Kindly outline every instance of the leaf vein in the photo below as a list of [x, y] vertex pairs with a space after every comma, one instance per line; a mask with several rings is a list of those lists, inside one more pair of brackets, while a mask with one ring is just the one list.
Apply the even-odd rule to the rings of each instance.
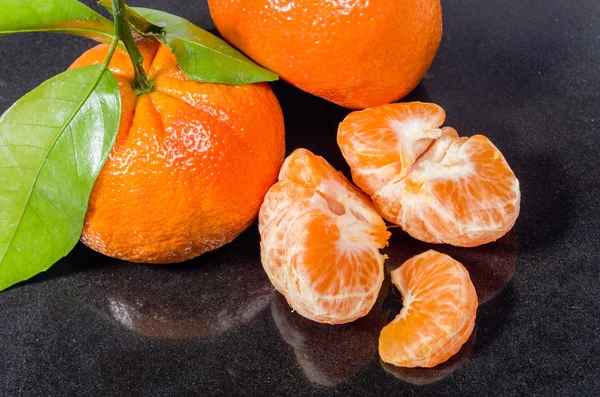
[[7, 148], [16, 147], [25, 147], [36, 148], [42, 150], [47, 150], [45, 149], [47, 148], [36, 145], [30, 144], [9, 144], [11, 145], [4, 144], [0, 144], [0, 147], [9, 147]]
[[57, 128], [61, 128], [58, 126], [54, 126], [42, 124], [28, 123], [13, 123], [15, 122], [9, 124], [12, 126], [23, 126], [28, 127], [26, 126], [36, 127], [40, 127]]
[[35, 98], [30, 100], [20, 102], [22, 103], [20, 104], [27, 103], [31, 103], [44, 100], [49, 101], [58, 101], [67, 103], [78, 104], [78, 102], [76, 101], [71, 101], [69, 100], [52, 97], [43, 97], [39, 98]]
[[24, 33], [31, 33], [44, 32], [57, 33], [82, 32], [90, 32], [98, 34], [106, 37], [112, 39], [113, 35], [101, 30], [80, 27], [66, 28], [46, 28], [42, 27], [40, 28], [34, 28], [14, 30], [6, 30], [0, 31], [0, 36], [4, 35]]
[[77, 169], [77, 177], [78, 191], [82, 192], [81, 185], [82, 187], [80, 173], [81, 170], [78, 155], [78, 153], [75, 146], [75, 138], [74, 134], [73, 129], [69, 127], [70, 134], [71, 138], [71, 140], [74, 156], [75, 161]]
[[17, 165], [13, 165], [9, 166], [0, 166], [0, 169], [17, 169], [29, 171], [33, 171], [37, 169], [35, 168], [30, 168]]

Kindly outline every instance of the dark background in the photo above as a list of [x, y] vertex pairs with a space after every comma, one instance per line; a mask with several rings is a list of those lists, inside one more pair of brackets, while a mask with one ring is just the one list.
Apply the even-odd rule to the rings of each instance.
[[[400, 309], [398, 293], [386, 284], [380, 301], [369, 316], [350, 325], [335, 327], [321, 325], [299, 318], [272, 289], [260, 265], [256, 224], [228, 246], [176, 267], [134, 265], [106, 258], [81, 246], [46, 273], [0, 294], [0, 396], [70, 396], [93, 395], [153, 396], [221, 394], [254, 395], [598, 395], [600, 391], [599, 235], [600, 173], [598, 126], [600, 117], [600, 2], [593, 0], [455, 0], [443, 1], [444, 35], [438, 55], [421, 85], [406, 100], [434, 101], [447, 111], [447, 123], [464, 135], [485, 134], [501, 149], [522, 184], [522, 212], [513, 231], [497, 243], [471, 250], [437, 247], [462, 261], [470, 271], [481, 299], [474, 336], [451, 362], [431, 370], [383, 368], [377, 356], [377, 333]], [[0, 38], [0, 112], [46, 79], [64, 70], [92, 41], [60, 35], [28, 34]], [[281, 103], [286, 120], [288, 152], [302, 146], [326, 157], [337, 169], [349, 171], [335, 143], [337, 125], [349, 111], [302, 92], [280, 81], [272, 85]], [[131, 3], [160, 9], [180, 15], [214, 32], [205, 1], [147, 1]], [[396, 229], [390, 243], [388, 269], [398, 267], [406, 258], [427, 248]]]

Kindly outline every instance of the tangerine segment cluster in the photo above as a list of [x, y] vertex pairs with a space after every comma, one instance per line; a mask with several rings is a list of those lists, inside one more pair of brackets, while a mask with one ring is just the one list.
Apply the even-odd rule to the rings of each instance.
[[401, 1], [377, 0], [345, 0], [325, 1], [303, 0], [208, 0], [210, 12], [216, 26], [225, 39], [240, 49], [258, 63], [277, 73], [285, 80], [301, 89], [343, 106], [351, 108], [365, 108], [397, 101], [414, 89], [423, 77], [434, 59], [442, 36], [442, 9], [440, 0], [405, 0]]
[[392, 281], [401, 293], [403, 306], [397, 317], [381, 331], [379, 339], [379, 354], [383, 361], [397, 366], [408, 367], [432, 367], [446, 361], [460, 350], [461, 346], [468, 340], [473, 330], [478, 302], [476, 292], [468, 272], [459, 262], [444, 254], [431, 250], [407, 260], [401, 267], [391, 272]]
[[335, 324], [347, 323], [366, 315], [375, 303], [383, 281], [383, 268], [384, 256], [378, 251], [385, 246], [390, 235], [381, 216], [374, 209], [368, 197], [353, 187], [341, 173], [337, 172], [322, 158], [304, 149], [297, 149], [285, 160], [279, 175], [279, 180], [267, 193], [259, 214], [259, 229], [261, 236], [261, 258], [263, 266], [275, 288], [285, 296], [289, 304], [301, 315], [317, 322]]
[[444, 121], [445, 114], [442, 108], [434, 104], [414, 102], [385, 105], [350, 114], [339, 126], [338, 143], [346, 160], [350, 166], [354, 182], [370, 195], [376, 208], [385, 219], [400, 226], [413, 237], [429, 243], [448, 243], [456, 246], [471, 247], [494, 241], [506, 234], [513, 226], [519, 214], [520, 202], [519, 182], [500, 151], [485, 136], [459, 137], [456, 131], [449, 127], [440, 128]]
[[[131, 63], [125, 50], [117, 49], [110, 63], [110, 69], [116, 77], [121, 90], [122, 104], [121, 124], [115, 145], [92, 190], [81, 239], [89, 247], [106, 255], [133, 262], [168, 263], [185, 261], [230, 242], [253, 222], [268, 189], [276, 180], [285, 152], [283, 116], [278, 101], [267, 84], [235, 86], [194, 82], [185, 76], [168, 48], [153, 40], [145, 39], [137, 42], [145, 60], [144, 66], [154, 85], [153, 92], [136, 96], [129, 83], [135, 77]], [[100, 45], [84, 53], [71, 68], [104, 62], [109, 46]]]

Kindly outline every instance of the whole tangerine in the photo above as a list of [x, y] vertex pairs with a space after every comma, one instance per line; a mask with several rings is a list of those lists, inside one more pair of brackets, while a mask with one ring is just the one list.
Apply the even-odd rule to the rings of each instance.
[[[94, 250], [122, 260], [147, 263], [171, 263], [184, 261], [220, 247], [234, 239], [254, 221], [267, 191], [276, 180], [285, 152], [283, 116], [278, 101], [267, 83], [238, 86], [195, 82], [185, 76], [170, 50], [153, 39], [138, 40], [138, 47], [145, 60], [143, 66], [154, 85], [152, 92], [136, 95], [131, 86], [134, 76], [132, 64], [125, 50], [117, 49], [109, 65], [119, 84], [122, 106], [120, 126], [115, 145], [95, 184], [90, 197], [81, 241]], [[101, 44], [86, 52], [70, 66], [75, 68], [104, 62], [109, 46]]]
[[320, 2], [309, 0], [248, 0], [242, 1], [208, 0], [210, 11], [216, 27], [226, 40], [236, 46], [257, 62], [279, 74], [281, 78], [303, 90], [348, 108], [365, 108], [393, 102], [405, 96], [417, 86], [429, 68], [437, 51], [442, 35], [442, 10], [440, 0], [332, 0]]

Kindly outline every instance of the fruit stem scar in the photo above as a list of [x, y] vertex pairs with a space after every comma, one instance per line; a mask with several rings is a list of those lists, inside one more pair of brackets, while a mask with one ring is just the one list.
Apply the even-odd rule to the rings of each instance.
[[125, 10], [125, 5], [124, 0], [112, 0], [112, 4], [115, 26], [115, 31], [119, 38], [124, 44], [132, 62], [134, 73], [134, 80], [132, 84], [134, 91], [138, 94], [150, 92], [152, 89], [153, 84], [148, 78], [143, 68], [143, 61], [144, 59], [137, 47], [128, 23], [127, 16]]

